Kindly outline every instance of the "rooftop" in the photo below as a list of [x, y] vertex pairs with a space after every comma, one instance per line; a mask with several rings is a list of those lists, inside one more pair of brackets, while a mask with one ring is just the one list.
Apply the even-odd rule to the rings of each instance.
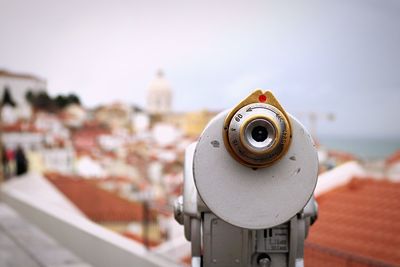
[[17, 73], [2, 69], [0, 69], [0, 78], [3, 77], [8, 78], [12, 78], [27, 79], [34, 80], [40, 82], [44, 82], [44, 80], [36, 76], [30, 74], [18, 73]]
[[320, 195], [317, 199], [319, 206], [318, 220], [311, 228], [306, 242], [305, 261], [307, 267], [320, 266], [327, 266], [327, 262], [332, 266], [400, 266], [400, 260], [400, 226], [398, 222], [400, 218], [400, 184], [388, 181], [370, 179], [362, 177], [353, 179], [347, 184]]
[[104, 190], [99, 187], [92, 181], [80, 179], [58, 174], [47, 174], [48, 180], [84, 213], [90, 219], [97, 222], [118, 222], [143, 221], [143, 208], [140, 203], [129, 201], [112, 192]]
[[[85, 266], [108, 267], [122, 267], [129, 266], [158, 267], [162, 266], [166, 267], [179, 266], [163, 254], [152, 250], [148, 250], [140, 243], [122, 236], [99, 225], [81, 215], [79, 211], [61, 194], [54, 187], [48, 180], [38, 175], [32, 173], [21, 177], [9, 180], [0, 186], [0, 199], [4, 204], [9, 206], [58, 242], [53, 245], [41, 244], [41, 238], [36, 235], [32, 236], [29, 226], [20, 225], [18, 221], [9, 221], [0, 216], [0, 266], [11, 267], [21, 266], [34, 267], [81, 267]], [[68, 249], [71, 253], [58, 252], [53, 246], [61, 246]], [[71, 256], [64, 260], [64, 254], [70, 255], [73, 253], [83, 260], [81, 263]], [[60, 256], [62, 260], [55, 261], [51, 258]], [[8, 229], [5, 234], [6, 238], [2, 238], [4, 229]], [[8, 222], [7, 228], [2, 225]], [[20, 236], [22, 240], [17, 240]], [[30, 259], [26, 259], [28, 255]]]

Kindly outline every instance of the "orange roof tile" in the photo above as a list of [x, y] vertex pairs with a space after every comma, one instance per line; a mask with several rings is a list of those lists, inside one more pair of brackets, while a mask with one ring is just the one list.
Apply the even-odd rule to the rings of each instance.
[[1, 69], [0, 72], [0, 77], [13, 78], [28, 79], [37, 81], [42, 82], [44, 82], [44, 80], [36, 76], [30, 74], [20, 73], [15, 73], [7, 70]]
[[143, 221], [143, 208], [140, 203], [129, 201], [111, 192], [109, 192], [98, 187], [93, 182], [86, 180], [53, 173], [48, 173], [46, 176], [50, 182], [51, 182], [68, 198], [87, 216], [92, 220], [98, 222], [118, 222]]
[[392, 155], [391, 155], [387, 157], [385, 161], [386, 165], [389, 165], [394, 164], [398, 162], [400, 162], [400, 150], [395, 151]]
[[73, 143], [76, 149], [79, 150], [89, 150], [89, 151], [93, 148], [97, 147], [98, 141], [97, 143], [97, 138], [101, 135], [105, 134], [109, 134], [110, 132], [108, 129], [101, 127], [97, 125], [87, 125], [79, 129], [72, 131], [72, 137]]
[[400, 190], [400, 184], [387, 181], [380, 181], [369, 179], [353, 179], [349, 184], [335, 189], [318, 197], [319, 211], [317, 222], [311, 227], [309, 236], [306, 242], [305, 257], [305, 267], [323, 266], [400, 266]]
[[41, 133], [44, 131], [41, 131], [35, 127], [32, 123], [25, 123], [21, 121], [18, 121], [18, 122], [11, 124], [7, 125], [3, 125], [2, 129], [4, 133], [5, 132], [28, 132], [37, 133]]

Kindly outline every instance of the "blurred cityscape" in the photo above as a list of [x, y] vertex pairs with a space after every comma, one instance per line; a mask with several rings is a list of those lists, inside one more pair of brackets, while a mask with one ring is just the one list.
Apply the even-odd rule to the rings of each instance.
[[[2, 127], [4, 180], [27, 173], [39, 174], [49, 181], [72, 201], [86, 216], [110, 229], [151, 246], [155, 246], [177, 235], [174, 222], [172, 206], [175, 198], [181, 194], [183, 159], [184, 149], [197, 138], [208, 121], [217, 112], [201, 111], [181, 113], [174, 112], [171, 108], [173, 92], [161, 69], [150, 84], [148, 90], [147, 107], [132, 106], [126, 103], [112, 103], [92, 109], [88, 109], [80, 104], [79, 96], [73, 95], [50, 97], [46, 90], [46, 82], [37, 77], [4, 71], [0, 71], [0, 85], [3, 98], [2, 116], [3, 128]], [[142, 225], [144, 220], [148, 220], [149, 233], [145, 238], [142, 234]]]
[[[46, 79], [1, 69], [0, 74], [2, 162], [2, 183], [9, 188], [20, 189], [24, 194], [41, 197], [47, 196], [50, 203], [52, 194], [59, 192], [63, 197], [63, 209], [88, 219], [135, 242], [139, 242], [148, 249], [157, 251], [161, 247], [167, 257], [180, 264], [190, 263], [190, 247], [183, 237], [183, 227], [175, 222], [173, 214], [173, 202], [182, 192], [184, 151], [186, 147], [197, 139], [210, 119], [217, 114], [218, 110], [203, 110], [183, 112], [174, 111], [173, 104], [174, 91], [162, 70], [157, 72], [147, 89], [146, 107], [141, 107], [120, 101], [92, 108], [83, 107], [77, 94], [51, 96], [47, 93]], [[318, 140], [317, 125], [319, 119], [335, 120], [335, 114], [296, 114], [308, 123], [319, 148], [320, 176], [316, 194], [320, 206], [319, 219], [311, 229], [306, 245], [306, 266], [400, 266], [400, 228], [396, 226], [400, 208], [400, 150], [384, 158], [369, 160], [348, 152], [328, 149]], [[9, 266], [4, 258], [1, 266]]]

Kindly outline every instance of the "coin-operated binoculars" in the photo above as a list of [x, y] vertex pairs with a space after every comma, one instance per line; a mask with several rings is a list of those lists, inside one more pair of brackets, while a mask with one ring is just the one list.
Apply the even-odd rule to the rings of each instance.
[[309, 226], [314, 222], [317, 216], [317, 206], [313, 194], [317, 181], [318, 165], [317, 152], [311, 137], [300, 123], [283, 109], [271, 92], [256, 90], [234, 108], [220, 113], [207, 125], [198, 142], [191, 145], [186, 150], [185, 159], [183, 196], [175, 202], [175, 219], [184, 226], [185, 237], [191, 242], [192, 254], [192, 267], [249, 267], [276, 267], [285, 266], [298, 267], [303, 266], [304, 241], [307, 235]]

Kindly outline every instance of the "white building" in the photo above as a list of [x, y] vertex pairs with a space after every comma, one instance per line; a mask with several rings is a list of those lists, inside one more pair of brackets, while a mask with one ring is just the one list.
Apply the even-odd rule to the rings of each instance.
[[74, 161], [75, 155], [74, 151], [72, 147], [64, 147], [66, 148], [61, 148], [45, 149], [41, 150], [40, 153], [43, 158], [43, 163], [46, 171], [55, 171], [60, 173], [69, 174], [74, 171]]
[[172, 90], [168, 82], [164, 77], [164, 73], [160, 70], [157, 74], [156, 78], [151, 82], [148, 88], [147, 95], [147, 112], [152, 115], [160, 115], [167, 114], [171, 111], [172, 99]]
[[26, 94], [29, 90], [35, 93], [42, 91], [46, 91], [46, 81], [40, 78], [30, 75], [10, 72], [5, 70], [0, 70], [0, 97], [3, 97], [5, 91], [7, 88], [11, 95], [17, 106], [16, 111], [19, 117], [23, 118], [30, 117], [31, 113], [30, 106], [26, 99]]
[[28, 131], [24, 132], [17, 131], [15, 132], [7, 132], [2, 134], [3, 142], [6, 148], [11, 149], [15, 149], [19, 146], [20, 146], [25, 150], [36, 151], [42, 148], [44, 143], [44, 134], [40, 132], [32, 132]]
[[136, 134], [142, 134], [148, 132], [150, 125], [150, 118], [148, 114], [144, 112], [135, 112], [132, 117], [131, 120], [132, 121], [131, 123], [134, 130]]

